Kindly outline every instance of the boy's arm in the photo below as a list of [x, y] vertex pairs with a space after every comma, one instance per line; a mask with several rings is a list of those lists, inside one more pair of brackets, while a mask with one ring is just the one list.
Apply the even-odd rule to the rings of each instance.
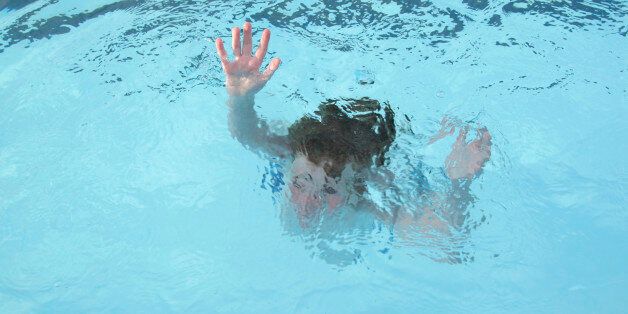
[[[480, 175], [485, 164], [490, 159], [491, 153], [491, 135], [485, 127], [479, 128], [477, 131], [476, 138], [467, 144], [467, 135], [470, 127], [467, 125], [460, 128], [459, 134], [455, 142], [452, 147], [452, 150], [445, 160], [445, 169], [447, 177], [451, 180], [451, 187], [447, 192], [441, 193], [433, 192], [427, 195], [430, 206], [424, 210], [429, 211], [433, 213], [448, 225], [454, 228], [460, 228], [464, 223], [465, 211], [470, 204], [474, 201], [474, 197], [470, 192], [470, 185], [474, 178]], [[444, 128], [452, 127], [443, 125]]]
[[[384, 212], [377, 208], [373, 208], [373, 212], [383, 221], [390, 223], [401, 235], [413, 233], [410, 231], [429, 232], [435, 232], [449, 235], [449, 227], [459, 228], [463, 225], [466, 208], [475, 200], [470, 192], [470, 185], [473, 179], [480, 174], [485, 163], [489, 160], [491, 153], [491, 136], [486, 128], [478, 129], [477, 138], [469, 143], [465, 140], [469, 129], [465, 126], [460, 132], [445, 163], [446, 174], [451, 181], [451, 188], [446, 192], [429, 192], [425, 194], [426, 200], [426, 205], [419, 209], [405, 205], [392, 208], [392, 212]], [[386, 184], [394, 188], [394, 183]], [[448, 133], [453, 134], [453, 129]]]
[[254, 109], [254, 95], [260, 91], [272, 76], [279, 66], [281, 62], [279, 58], [272, 59], [264, 72], [260, 74], [260, 68], [267, 50], [271, 32], [266, 28], [262, 34], [260, 45], [253, 56], [252, 51], [252, 23], [246, 22], [243, 28], [244, 41], [240, 42], [240, 30], [237, 26], [232, 28], [232, 45], [234, 60], [229, 62], [222, 38], [216, 38], [216, 47], [226, 78], [225, 84], [229, 95], [228, 105], [229, 109], [229, 127], [233, 136], [245, 146], [252, 149], [259, 150], [271, 155], [282, 156], [287, 153], [287, 142], [284, 137], [273, 134], [265, 121], [259, 119]]
[[258, 117], [254, 109], [254, 98], [245, 96], [231, 96], [228, 101], [229, 112], [228, 117], [229, 128], [231, 133], [241, 144], [250, 149], [260, 151], [271, 156], [285, 157], [288, 153], [288, 142], [286, 137], [272, 133], [267, 123]]

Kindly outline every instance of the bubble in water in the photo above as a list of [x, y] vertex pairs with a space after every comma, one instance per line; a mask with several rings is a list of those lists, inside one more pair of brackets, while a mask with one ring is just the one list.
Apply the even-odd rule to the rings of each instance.
[[366, 70], [356, 70], [355, 73], [354, 72], [357, 83], [361, 85], [369, 85], [374, 84], [373, 74], [370, 71]]

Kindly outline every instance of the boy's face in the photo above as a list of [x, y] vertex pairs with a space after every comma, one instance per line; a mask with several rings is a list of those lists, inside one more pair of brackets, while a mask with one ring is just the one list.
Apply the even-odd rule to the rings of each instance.
[[327, 176], [321, 164], [317, 165], [308, 160], [305, 155], [298, 154], [292, 164], [291, 175], [289, 184], [291, 193], [291, 202], [296, 206], [298, 215], [302, 218], [310, 217], [319, 212], [325, 207], [331, 212], [343, 203], [346, 192], [342, 184], [338, 184], [338, 180]]

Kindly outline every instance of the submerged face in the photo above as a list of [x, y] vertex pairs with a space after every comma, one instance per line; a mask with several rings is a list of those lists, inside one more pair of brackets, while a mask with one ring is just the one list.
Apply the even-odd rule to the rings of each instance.
[[344, 203], [346, 192], [340, 178], [335, 179], [328, 176], [325, 172], [323, 166], [315, 164], [308, 160], [306, 156], [298, 153], [293, 162], [289, 184], [291, 194], [290, 197], [292, 203], [296, 206], [297, 212], [300, 218], [310, 217], [320, 212], [325, 208], [331, 212]]

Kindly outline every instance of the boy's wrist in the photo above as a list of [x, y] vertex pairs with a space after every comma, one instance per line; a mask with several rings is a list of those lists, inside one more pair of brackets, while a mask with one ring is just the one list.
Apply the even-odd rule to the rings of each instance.
[[233, 106], [237, 106], [243, 104], [252, 104], [254, 101], [254, 94], [252, 93], [247, 93], [245, 94], [230, 94], [229, 97], [229, 104]]

